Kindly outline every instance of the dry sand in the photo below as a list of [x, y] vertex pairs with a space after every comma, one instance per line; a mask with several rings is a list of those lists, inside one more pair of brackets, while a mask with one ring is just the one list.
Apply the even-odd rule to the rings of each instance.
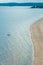
[[34, 65], [43, 65], [43, 18], [39, 20], [32, 24], [30, 28], [31, 37], [33, 42], [34, 48]]

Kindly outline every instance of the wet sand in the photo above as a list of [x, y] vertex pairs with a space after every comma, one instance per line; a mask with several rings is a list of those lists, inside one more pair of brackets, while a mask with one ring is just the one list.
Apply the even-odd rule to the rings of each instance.
[[39, 20], [38, 20], [34, 23], [31, 25], [30, 29], [31, 37], [34, 47], [34, 65], [43, 65], [43, 18]]

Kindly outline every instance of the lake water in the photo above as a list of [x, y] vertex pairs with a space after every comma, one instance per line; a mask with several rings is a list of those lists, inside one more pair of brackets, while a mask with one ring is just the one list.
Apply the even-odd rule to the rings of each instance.
[[33, 64], [34, 62], [34, 49], [33, 44], [31, 40], [30, 33], [29, 28], [30, 30], [30, 25], [36, 21], [41, 18], [43, 18], [43, 9], [29, 9], [29, 7], [0, 7], [0, 65], [35, 65]]

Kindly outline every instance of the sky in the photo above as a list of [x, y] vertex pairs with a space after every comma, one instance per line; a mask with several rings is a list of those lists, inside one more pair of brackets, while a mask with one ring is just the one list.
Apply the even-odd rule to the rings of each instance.
[[43, 0], [0, 0], [0, 2], [43, 2]]

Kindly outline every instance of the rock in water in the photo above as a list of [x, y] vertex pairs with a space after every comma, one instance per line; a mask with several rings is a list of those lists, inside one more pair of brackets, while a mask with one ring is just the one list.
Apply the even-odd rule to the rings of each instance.
[[39, 20], [32, 24], [31, 28], [30, 26], [31, 37], [33, 42], [34, 48], [34, 65], [43, 65], [43, 18]]

